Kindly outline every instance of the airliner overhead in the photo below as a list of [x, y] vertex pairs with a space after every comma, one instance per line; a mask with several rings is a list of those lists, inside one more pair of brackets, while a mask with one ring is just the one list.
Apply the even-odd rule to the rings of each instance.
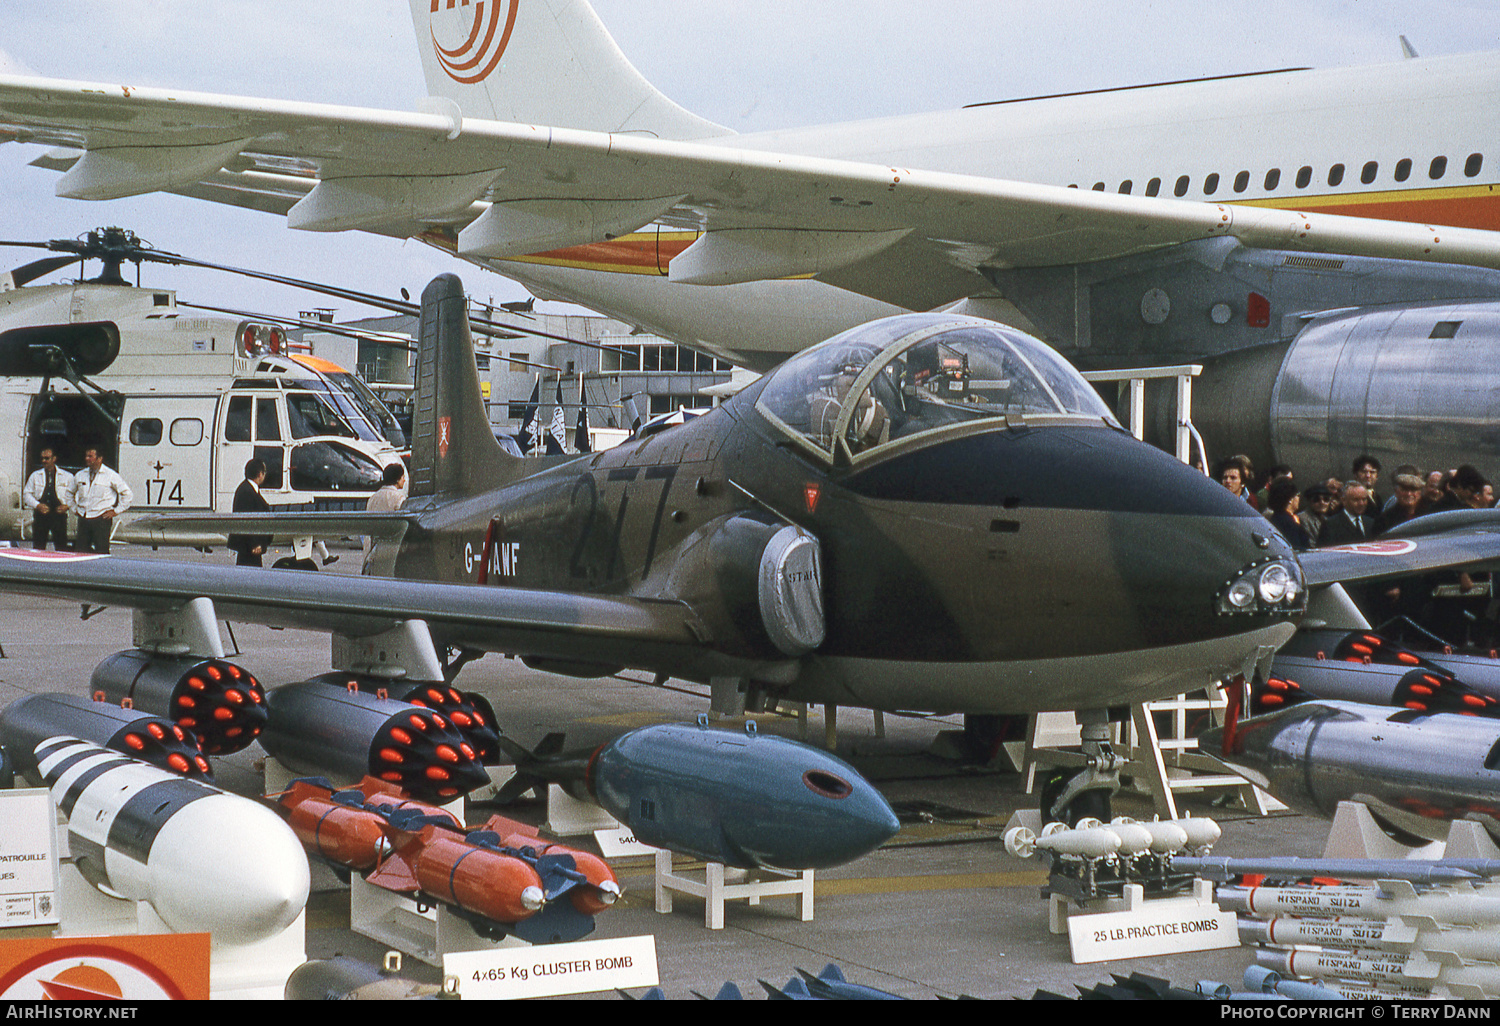
[[516, 278], [542, 296], [567, 298], [753, 367], [766, 367], [831, 331], [897, 310], [946, 308], [1030, 327], [1078, 362], [1094, 366], [1221, 354], [1292, 340], [1299, 325], [1331, 307], [1488, 298], [1500, 291], [1500, 217], [1490, 193], [1500, 181], [1500, 139], [1489, 115], [1500, 98], [1500, 59], [1482, 54], [1400, 59], [1373, 67], [1238, 73], [980, 103], [940, 113], [741, 134], [676, 104], [634, 68], [587, 3], [550, 0], [481, 4], [458, 0], [412, 0], [411, 12], [429, 93], [417, 113], [34, 78], [0, 78], [0, 123], [21, 140], [57, 147], [34, 163], [62, 172], [58, 195], [99, 201], [166, 191], [284, 215], [289, 226], [311, 232], [363, 231], [425, 241]]
[[[1406, 32], [1425, 56], [1464, 52], [1500, 43], [1500, 12], [1455, 3], [1299, 3], [1227, 2], [1207, 8], [1181, 0], [1134, 8], [1088, 3], [928, 3], [888, 0], [874, 9], [853, 0], [828, 0], [815, 6], [773, 1], [742, 11], [676, 0], [601, 0], [595, 6], [624, 51], [649, 80], [687, 108], [740, 132], [950, 108], [997, 99], [1283, 67], [1380, 63], [1399, 55], [1397, 35]], [[105, 5], [77, 18], [55, 3], [17, 0], [6, 5], [0, 71], [404, 109], [426, 91], [414, 53], [409, 14], [399, 0], [331, 1], [311, 7], [288, 0], [266, 0], [254, 6], [167, 3], [141, 9]], [[225, 209], [214, 216], [213, 258], [251, 267], [273, 254], [282, 272], [315, 279], [335, 266], [372, 291], [393, 294], [403, 285], [412, 290], [454, 262], [426, 249], [354, 236], [286, 238], [277, 221]], [[98, 227], [104, 214], [88, 205], [51, 203], [53, 179], [23, 167], [38, 151], [28, 147], [0, 147], [0, 172], [6, 180], [0, 212], [12, 237], [63, 238]], [[167, 249], [194, 250], [205, 223], [200, 209], [161, 196], [111, 203], [108, 220], [130, 226]], [[267, 298], [266, 285], [216, 283], [228, 304], [259, 310], [304, 299]], [[502, 278], [471, 279], [476, 297], [524, 298], [520, 289]], [[921, 74], [902, 73], [894, 90], [891, 68], [921, 66]]]

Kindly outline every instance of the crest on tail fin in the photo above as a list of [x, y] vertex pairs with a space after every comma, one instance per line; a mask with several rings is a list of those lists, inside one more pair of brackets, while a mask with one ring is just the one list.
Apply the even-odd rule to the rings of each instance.
[[464, 117], [613, 132], [631, 132], [672, 139], [692, 139], [733, 134], [729, 130], [692, 114], [663, 95], [629, 63], [586, 0], [410, 0], [419, 51], [429, 94], [455, 103]]
[[433, 280], [423, 292], [417, 356], [417, 378], [413, 422], [410, 496], [438, 495], [460, 496], [475, 494], [503, 483], [518, 474], [522, 461], [506, 454], [494, 437], [483, 400], [469, 326], [466, 299], [460, 278], [448, 273]]

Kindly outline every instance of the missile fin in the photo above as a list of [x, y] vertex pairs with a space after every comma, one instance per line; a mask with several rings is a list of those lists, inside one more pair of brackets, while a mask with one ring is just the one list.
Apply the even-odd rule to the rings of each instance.
[[365, 878], [368, 883], [397, 893], [413, 893], [420, 889], [414, 866], [400, 854], [396, 853], [387, 858], [379, 867]]
[[1376, 887], [1382, 892], [1385, 897], [1392, 899], [1413, 899], [1417, 897], [1417, 893], [1413, 884], [1409, 880], [1389, 879], [1375, 881]]

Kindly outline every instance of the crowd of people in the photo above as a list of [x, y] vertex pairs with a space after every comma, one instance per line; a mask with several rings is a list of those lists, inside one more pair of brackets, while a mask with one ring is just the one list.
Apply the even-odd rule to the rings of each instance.
[[[1277, 465], [1258, 478], [1251, 461], [1246, 456], [1231, 456], [1217, 463], [1214, 475], [1224, 487], [1264, 514], [1297, 551], [1375, 540], [1408, 521], [1431, 513], [1496, 507], [1494, 488], [1475, 467], [1465, 464], [1455, 468], [1426, 470], [1407, 463], [1394, 469], [1387, 492], [1380, 460], [1363, 454], [1352, 462], [1349, 479], [1332, 477], [1304, 487], [1290, 466]], [[1488, 575], [1454, 574], [1417, 577], [1389, 584], [1350, 589], [1351, 595], [1372, 624], [1392, 623], [1396, 634], [1405, 634], [1413, 623], [1450, 644], [1491, 647], [1500, 636], [1500, 604], [1493, 599]]]

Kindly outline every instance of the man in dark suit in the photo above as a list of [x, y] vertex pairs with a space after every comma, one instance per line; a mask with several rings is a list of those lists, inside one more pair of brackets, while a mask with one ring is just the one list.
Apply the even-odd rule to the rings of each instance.
[[1319, 535], [1319, 547], [1351, 544], [1371, 540], [1375, 534], [1374, 520], [1369, 511], [1369, 490], [1359, 481], [1351, 481], [1346, 483], [1342, 491], [1343, 510], [1328, 516]]
[[[245, 480], [237, 487], [232, 506], [232, 512], [269, 512], [271, 507], [259, 491], [267, 476], [267, 467], [263, 459], [253, 458], [246, 463], [244, 470]], [[236, 565], [263, 567], [263, 557], [271, 541], [271, 536], [231, 534], [229, 538], [229, 547], [237, 553]]]

